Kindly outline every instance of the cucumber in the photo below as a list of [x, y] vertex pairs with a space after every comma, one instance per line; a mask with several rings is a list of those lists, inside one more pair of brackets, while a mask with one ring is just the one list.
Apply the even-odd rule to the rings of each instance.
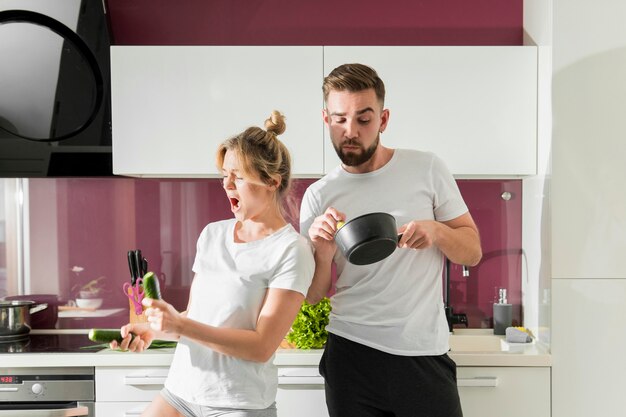
[[145, 274], [142, 280], [143, 292], [145, 297], [158, 300], [162, 299], [161, 294], [160, 287], [158, 279], [154, 273], [151, 271]]
[[[120, 344], [123, 340], [119, 329], [102, 329], [92, 328], [89, 332], [88, 337], [91, 341], [101, 343], [109, 343], [115, 339]], [[134, 338], [135, 335], [131, 333]]]

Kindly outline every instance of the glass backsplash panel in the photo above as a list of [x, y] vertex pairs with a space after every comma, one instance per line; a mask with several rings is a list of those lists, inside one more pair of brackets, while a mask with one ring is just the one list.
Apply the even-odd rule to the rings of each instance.
[[[79, 287], [102, 276], [102, 306], [94, 311], [80, 310], [61, 307], [57, 328], [119, 327], [129, 320], [129, 302], [121, 288], [130, 279], [126, 251], [140, 249], [148, 262], [148, 268], [161, 278], [163, 297], [180, 311], [185, 309], [193, 274], [191, 270], [197, 237], [207, 223], [232, 216], [219, 179], [199, 179], [189, 180], [114, 178], [44, 178], [29, 180], [26, 273], [30, 278], [29, 292], [34, 295], [58, 294], [62, 305], [77, 298]], [[480, 265], [470, 268], [470, 277], [463, 277], [459, 266], [452, 266], [450, 301], [456, 313], [467, 313], [470, 327], [491, 327], [492, 304], [498, 288], [507, 288], [510, 302], [514, 304], [514, 323], [521, 323], [521, 271], [524, 266], [521, 250], [521, 180], [458, 180], [459, 187], [481, 232], [484, 257]], [[306, 187], [315, 180], [295, 180], [288, 218], [297, 228], [299, 203]]]

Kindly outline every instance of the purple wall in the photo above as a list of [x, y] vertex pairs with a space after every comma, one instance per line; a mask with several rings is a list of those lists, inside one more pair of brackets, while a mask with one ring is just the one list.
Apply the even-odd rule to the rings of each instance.
[[398, 0], [383, 2], [376, 0], [362, 0], [358, 2], [341, 0], [294, 1], [276, 0], [187, 0], [183, 2], [164, 0], [106, 0], [112, 43], [118, 45], [518, 45], [522, 44], [523, 24], [523, 0]]
[[[465, 312], [468, 316], [469, 328], [492, 327], [492, 305], [498, 292], [498, 288], [507, 288], [508, 302], [513, 304], [513, 325], [521, 325], [521, 284], [522, 270], [525, 265], [522, 254], [522, 180], [459, 180], [458, 184], [462, 194], [479, 229], [484, 257], [477, 266], [470, 268], [470, 277], [463, 277], [461, 267], [453, 265], [451, 269], [451, 287], [450, 302], [455, 312]], [[503, 193], [511, 193], [508, 201], [502, 198]]]

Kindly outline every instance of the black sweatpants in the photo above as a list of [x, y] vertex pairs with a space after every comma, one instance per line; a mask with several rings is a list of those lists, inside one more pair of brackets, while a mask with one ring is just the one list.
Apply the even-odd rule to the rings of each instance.
[[402, 356], [389, 354], [354, 342], [330, 333], [320, 364], [320, 372], [325, 380], [325, 389], [327, 406], [331, 417], [463, 417], [456, 383], [456, 364], [446, 354], [439, 356]]

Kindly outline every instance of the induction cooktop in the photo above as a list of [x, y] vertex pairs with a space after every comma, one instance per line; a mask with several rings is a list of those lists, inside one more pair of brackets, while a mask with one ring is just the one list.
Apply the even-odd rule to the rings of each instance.
[[22, 336], [0, 337], [0, 354], [7, 353], [93, 353], [98, 352], [102, 348], [93, 348], [96, 344], [89, 340], [87, 334], [35, 334], [31, 333]]

